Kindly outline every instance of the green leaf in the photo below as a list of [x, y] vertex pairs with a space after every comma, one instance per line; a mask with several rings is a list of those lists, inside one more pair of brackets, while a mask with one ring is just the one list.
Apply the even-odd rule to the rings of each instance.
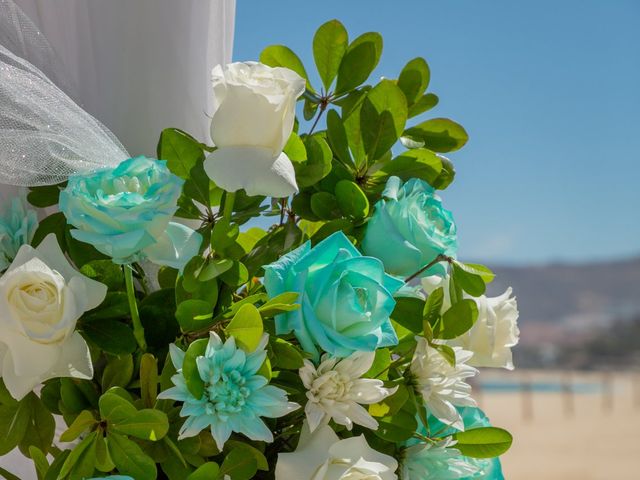
[[413, 105], [424, 93], [429, 85], [430, 77], [430, 71], [427, 63], [422, 57], [417, 57], [407, 63], [401, 72], [397, 82], [398, 87], [402, 90], [407, 100], [407, 105]]
[[138, 480], [155, 480], [157, 476], [157, 470], [155, 462], [147, 455], [142, 450], [138, 445], [125, 437], [114, 432], [109, 432], [107, 440], [108, 451], [112, 460], [120, 474], [128, 475]]
[[424, 142], [424, 146], [429, 149], [438, 152], [449, 152], [458, 150], [464, 146], [468, 140], [468, 134], [462, 126], [452, 120], [444, 118], [435, 118], [421, 123], [406, 130], [405, 135], [419, 139]]
[[453, 181], [455, 177], [455, 169], [453, 165], [447, 158], [440, 156], [442, 163], [442, 170], [439, 176], [431, 184], [434, 188], [442, 190], [448, 187]]
[[35, 393], [31, 392], [22, 400], [30, 411], [30, 415], [25, 434], [19, 443], [19, 447], [24, 456], [28, 455], [30, 446], [35, 446], [46, 453], [48, 453], [51, 447], [55, 433], [55, 421], [52, 415]]
[[324, 138], [319, 135], [313, 135], [305, 138], [304, 143], [306, 150], [306, 161], [292, 161], [296, 174], [296, 180], [300, 189], [314, 185], [331, 172], [331, 161], [333, 157], [331, 149]]
[[217, 463], [211, 462], [207, 462], [202, 465], [198, 467], [195, 471], [188, 476], [186, 480], [213, 480], [218, 478], [219, 471], [220, 469]]
[[258, 467], [256, 459], [253, 455], [248, 455], [244, 448], [237, 448], [230, 451], [226, 456], [220, 468], [218, 478], [224, 478], [225, 475], [229, 475], [232, 480], [249, 480], [256, 474]]
[[112, 460], [109, 454], [107, 446], [107, 439], [101, 433], [97, 433], [95, 441], [95, 468], [101, 472], [109, 472], [115, 469], [115, 465]]
[[412, 437], [418, 426], [415, 415], [406, 410], [402, 409], [393, 415], [378, 419], [379, 427], [374, 433], [379, 437], [387, 441], [393, 442], [395, 443], [404, 441]]
[[455, 448], [459, 450], [465, 456], [476, 458], [493, 458], [504, 454], [511, 446], [513, 439], [512, 435], [507, 431], [503, 429], [494, 427], [482, 427], [459, 432], [453, 436], [457, 441]]
[[473, 325], [477, 319], [478, 313], [478, 309], [474, 300], [470, 299], [464, 299], [452, 305], [443, 315], [441, 321], [441, 327], [439, 331], [434, 331], [436, 338], [443, 339], [453, 339], [468, 331]]
[[268, 462], [264, 454], [259, 450], [253, 446], [249, 444], [240, 441], [234, 440], [229, 440], [225, 445], [225, 450], [234, 450], [238, 449], [245, 450], [246, 454], [254, 457], [256, 461], [257, 466], [258, 470], [267, 471], [269, 470]]
[[263, 238], [267, 233], [266, 231], [260, 228], [256, 227], [251, 227], [246, 231], [239, 234], [237, 241], [242, 247], [246, 253], [250, 252], [259, 240]]
[[313, 41], [313, 52], [316, 65], [326, 91], [328, 91], [338, 72], [339, 66], [348, 46], [348, 35], [346, 30], [342, 23], [337, 20], [330, 20], [319, 27], [314, 36]]
[[257, 308], [251, 304], [245, 304], [239, 310], [225, 329], [226, 335], [234, 337], [238, 345], [245, 349], [248, 352], [253, 352], [258, 346], [262, 337], [263, 331], [263, 324], [261, 315]]
[[97, 422], [92, 413], [88, 410], [83, 410], [75, 419], [68, 429], [60, 435], [60, 442], [71, 442], [78, 438], [83, 433], [97, 423]]
[[32, 247], [37, 247], [48, 234], [53, 233], [55, 234], [59, 244], [64, 252], [66, 249], [66, 243], [65, 234], [67, 227], [66, 218], [63, 213], [57, 212], [41, 220], [31, 242]]
[[391, 363], [391, 354], [389, 348], [378, 348], [375, 352], [374, 363], [373, 361], [371, 368], [362, 376], [369, 378], [379, 378], [385, 380], [388, 378], [388, 369]]
[[313, 92], [307, 73], [301, 60], [291, 49], [283, 45], [272, 45], [265, 48], [261, 53], [259, 59], [261, 63], [273, 67], [283, 67], [288, 68], [297, 73], [306, 80], [306, 88]]
[[82, 318], [83, 324], [96, 321], [101, 321], [105, 319], [120, 319], [129, 315], [130, 315], [127, 296], [126, 292], [108, 292], [103, 302], [96, 308], [86, 313]]
[[119, 394], [116, 388], [113, 388], [101, 395], [99, 402], [99, 411], [102, 419], [113, 422], [123, 421], [133, 417], [137, 412], [137, 410], [133, 404], [126, 398]]
[[66, 413], [76, 414], [91, 406], [75, 382], [73, 378], [60, 378], [60, 393], [63, 412]]
[[81, 329], [85, 337], [107, 353], [118, 355], [132, 353], [136, 348], [137, 344], [133, 332], [129, 326], [119, 321], [106, 319], [87, 322], [82, 322]]
[[466, 292], [471, 296], [478, 297], [484, 294], [486, 290], [485, 282], [481, 276], [471, 273], [462, 268], [457, 264], [453, 262], [453, 269], [452, 274], [454, 275], [456, 283]]
[[93, 474], [95, 462], [95, 442], [96, 434], [93, 433], [82, 440], [79, 444], [75, 446], [66, 459], [60, 471], [58, 478], [64, 478], [68, 476], [70, 479], [81, 480]]
[[272, 344], [273, 354], [274, 352], [273, 362], [273, 366], [279, 368], [294, 370], [301, 368], [304, 364], [304, 357], [301, 351], [292, 344], [283, 339], [276, 337]]
[[455, 265], [462, 270], [468, 273], [479, 276], [483, 279], [485, 283], [490, 283], [495, 279], [495, 274], [487, 267], [483, 265], [470, 263], [463, 263], [458, 261], [454, 261]]
[[391, 316], [391, 318], [404, 327], [414, 333], [419, 334], [422, 332], [423, 324], [423, 310], [425, 306], [424, 300], [414, 297], [399, 297], [394, 300], [396, 300], [396, 304]]
[[451, 366], [455, 367], [456, 363], [456, 359], [455, 352], [451, 346], [444, 344], [432, 344], [433, 348], [439, 351], [439, 352]]
[[[119, 418], [109, 424], [112, 426], [110, 432], [114, 430], [120, 433], [138, 438], [155, 442], [163, 438], [168, 433], [169, 425], [167, 415], [162, 411], [151, 409], [143, 409], [130, 416]], [[120, 412], [120, 410], [116, 410], [114, 413]]]
[[349, 148], [353, 157], [356, 168], [359, 169], [365, 162], [365, 151], [362, 138], [361, 123], [361, 112], [362, 106], [366, 97], [366, 89], [362, 89], [349, 94], [342, 103], [342, 119], [344, 128], [348, 141]]
[[355, 182], [348, 180], [340, 180], [336, 185], [335, 190], [335, 194], [338, 205], [344, 215], [359, 220], [365, 218], [369, 213], [369, 202], [367, 196]]
[[36, 468], [36, 472], [39, 480], [42, 480], [46, 474], [47, 470], [49, 469], [49, 465], [48, 461], [44, 452], [37, 447], [33, 446], [29, 446], [29, 456], [32, 460]]
[[171, 172], [183, 179], [189, 181], [192, 169], [203, 155], [203, 150], [198, 141], [183, 131], [172, 128], [162, 130], [160, 137], [158, 148], [158, 159], [167, 161], [167, 166]]
[[294, 162], [304, 162], [307, 158], [307, 154], [305, 146], [303, 141], [297, 133], [292, 132], [288, 140], [283, 149], [284, 153], [286, 153], [290, 160]]
[[101, 381], [103, 392], [114, 386], [126, 387], [132, 379], [134, 366], [132, 357], [130, 354], [120, 355], [121, 356], [111, 358], [104, 370]]
[[190, 299], [179, 303], [175, 314], [182, 331], [185, 332], [190, 332], [199, 330], [206, 327], [211, 324], [211, 320], [209, 319], [200, 320], [196, 317], [205, 316], [212, 313], [212, 308], [210, 304], [204, 300], [194, 299]]
[[32, 205], [39, 208], [44, 208], [55, 205], [59, 202], [60, 185], [44, 185], [46, 186], [29, 187], [29, 192], [27, 195], [27, 201]]
[[196, 361], [197, 357], [204, 355], [208, 342], [208, 338], [206, 338], [196, 340], [190, 344], [186, 352], [182, 368], [182, 372], [189, 390], [197, 400], [203, 397], [204, 391], [204, 383], [199, 374]]
[[64, 450], [56, 456], [48, 470], [45, 475], [44, 480], [57, 480], [61, 469], [69, 455], [71, 450]]
[[317, 192], [311, 195], [310, 202], [311, 211], [319, 218], [325, 220], [332, 219], [339, 215], [339, 208], [337, 199], [333, 194], [326, 192]]
[[154, 406], [157, 397], [158, 389], [158, 369], [157, 360], [151, 353], [145, 353], [140, 360], [140, 385], [141, 397], [144, 405], [149, 408]]
[[299, 296], [298, 292], [285, 292], [270, 299], [263, 305], [258, 308], [258, 310], [262, 317], [271, 317], [283, 312], [296, 310], [300, 306], [296, 302]]
[[429, 150], [420, 148], [407, 151], [389, 162], [384, 163], [382, 167], [373, 175], [373, 180], [382, 187], [390, 176], [396, 176], [400, 178], [405, 182], [412, 178], [419, 178], [431, 184], [438, 178], [442, 170], [442, 159], [437, 155]]
[[444, 290], [442, 287], [438, 287], [428, 296], [423, 310], [423, 319], [433, 327], [440, 318], [443, 304], [444, 302]]
[[242, 262], [234, 261], [229, 269], [221, 274], [220, 279], [226, 284], [232, 287], [238, 287], [248, 282], [249, 278], [248, 268]]
[[96, 260], [85, 264], [80, 268], [80, 272], [86, 276], [107, 285], [109, 291], [123, 291], [125, 288], [123, 271], [119, 265], [114, 264], [112, 260]]
[[416, 102], [409, 106], [408, 113], [408, 117], [412, 118], [425, 112], [435, 107], [439, 103], [439, 98], [435, 94], [429, 93], [419, 98]]
[[30, 419], [29, 402], [15, 402], [13, 403], [0, 405], [0, 455], [4, 455], [12, 450], [18, 445], [25, 435]]
[[383, 80], [369, 91], [363, 103], [360, 115], [362, 138], [365, 151], [370, 163], [384, 155], [396, 142], [404, 130], [408, 114], [405, 96], [395, 83], [389, 80]]
[[20, 478], [3, 468], [1, 466], [0, 469], [0, 475], [6, 480], [21, 480]]
[[355, 39], [349, 46], [343, 57], [338, 70], [338, 76], [336, 89], [336, 93], [342, 93], [350, 91], [365, 82], [378, 63], [382, 52], [383, 42], [381, 35], [374, 32], [369, 32], [363, 34]]
[[328, 141], [335, 156], [346, 166], [352, 165], [353, 163], [349, 149], [347, 136], [344, 125], [340, 116], [336, 110], [332, 109], [328, 111], [326, 119]]

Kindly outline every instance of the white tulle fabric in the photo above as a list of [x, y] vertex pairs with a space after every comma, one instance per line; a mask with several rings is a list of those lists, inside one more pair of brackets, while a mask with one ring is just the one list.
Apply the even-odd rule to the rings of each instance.
[[12, 0], [0, 0], [0, 183], [24, 186], [31, 186], [55, 184], [65, 181], [71, 174], [114, 165], [129, 157], [127, 151], [107, 128], [81, 108], [48, 77], [41, 70], [19, 55], [28, 56], [57, 79], [58, 84], [66, 85], [55, 53], [44, 37], [26, 15], [16, 5]]

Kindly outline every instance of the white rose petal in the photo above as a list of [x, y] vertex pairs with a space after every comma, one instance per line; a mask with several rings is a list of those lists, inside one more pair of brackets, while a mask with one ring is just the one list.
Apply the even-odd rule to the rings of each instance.
[[286, 197], [298, 191], [293, 166], [289, 158], [282, 151], [292, 131], [295, 118], [295, 106], [297, 98], [304, 92], [305, 80], [293, 71], [282, 67], [273, 68], [259, 63], [247, 62], [216, 66], [212, 72], [212, 79], [215, 105], [211, 126], [211, 137], [217, 149], [206, 158], [204, 166], [208, 176], [219, 186], [230, 192], [244, 188], [249, 195], [261, 195], [277, 197]]
[[[472, 328], [461, 336], [446, 343], [452, 346], [458, 346], [473, 353], [473, 357], [469, 360], [468, 364], [477, 367], [483, 367], [504, 368], [510, 370], [514, 368], [511, 349], [519, 342], [519, 330], [517, 324], [519, 314], [516, 299], [512, 296], [512, 290], [510, 286], [503, 294], [497, 297], [488, 297], [484, 295], [475, 298], [465, 294], [465, 298], [473, 299], [478, 307], [478, 318]], [[445, 290], [445, 302], [443, 306], [443, 311], [449, 308], [448, 281], [436, 276], [422, 279], [423, 288], [428, 294], [440, 286]]]
[[84, 312], [98, 306], [106, 296], [107, 287], [81, 274], [73, 268], [64, 256], [54, 234], [49, 234], [36, 249], [24, 244], [5, 274], [0, 279], [0, 355], [1, 373], [5, 384], [12, 396], [20, 400], [37, 385], [50, 378], [62, 377], [93, 378], [93, 369], [87, 345], [83, 338], [74, 330], [78, 319]]
[[376, 478], [382, 480], [397, 480], [395, 472], [398, 467], [397, 461], [392, 457], [373, 450], [362, 435], [341, 440], [329, 426], [325, 425], [318, 428], [315, 432], [311, 433], [306, 421], [303, 425], [299, 443], [295, 452], [279, 454], [275, 473], [275, 480], [360, 480]]

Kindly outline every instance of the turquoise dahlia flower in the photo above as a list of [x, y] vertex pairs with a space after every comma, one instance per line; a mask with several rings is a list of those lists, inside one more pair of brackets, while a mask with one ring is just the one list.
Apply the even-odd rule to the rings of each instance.
[[177, 201], [181, 194], [184, 180], [171, 173], [165, 162], [145, 157], [136, 157], [124, 161], [114, 168], [108, 168], [89, 173], [70, 175], [67, 187], [60, 194], [59, 206], [70, 224], [74, 226], [71, 235], [79, 241], [91, 244], [99, 251], [113, 258], [114, 262], [123, 264], [145, 259], [158, 264], [180, 269], [194, 256], [198, 253], [202, 239], [200, 234], [185, 226], [170, 221], [177, 209]]
[[6, 204], [4, 210], [0, 216], [0, 271], [4, 271], [8, 267], [15, 257], [22, 245], [30, 244], [33, 237], [38, 226], [37, 214], [34, 210], [27, 207], [26, 202], [22, 195], [14, 198]]
[[180, 415], [187, 418], [179, 432], [179, 438], [185, 438], [194, 436], [204, 429], [209, 427], [218, 447], [221, 451], [232, 432], [242, 433], [252, 440], [269, 442], [273, 441], [272, 433], [260, 417], [279, 418], [300, 407], [298, 404], [288, 401], [285, 391], [269, 384], [264, 376], [257, 374], [266, 357], [265, 348], [269, 337], [265, 334], [257, 348], [249, 354], [236, 346], [234, 337], [229, 337], [224, 343], [216, 333], [210, 331], [210, 338], [205, 353], [196, 360], [198, 372], [205, 385], [205, 390], [201, 398], [196, 398], [188, 389], [182, 371], [185, 353], [173, 344], [170, 347], [170, 356], [178, 373], [171, 378], [175, 386], [161, 393], [158, 398], [171, 399], [184, 402]]
[[[409, 276], [432, 261], [440, 254], [455, 256], [457, 249], [456, 226], [451, 212], [443, 208], [441, 200], [429, 184], [419, 179], [413, 178], [403, 184], [400, 178], [394, 176], [389, 178], [381, 199], [376, 203], [373, 215], [368, 223], [362, 245], [363, 253], [378, 258], [382, 261], [387, 272], [395, 275]], [[422, 276], [445, 273], [443, 267], [439, 264], [424, 272]]]

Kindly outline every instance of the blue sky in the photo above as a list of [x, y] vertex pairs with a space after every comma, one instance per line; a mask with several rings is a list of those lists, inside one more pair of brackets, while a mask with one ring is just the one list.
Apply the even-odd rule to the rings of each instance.
[[381, 31], [385, 41], [383, 56], [374, 76], [396, 77], [407, 60], [422, 55], [431, 67], [430, 91], [440, 96], [440, 104], [425, 117], [447, 116], [463, 124], [471, 136], [467, 147], [451, 155], [458, 172], [456, 183], [442, 194], [446, 206], [453, 211], [459, 227], [460, 258], [512, 263], [595, 260], [640, 255], [640, 1], [552, 0], [521, 1], [503, 0], [398, 1], [326, 0], [321, 2], [238, 0], [234, 60], [256, 60], [264, 45], [285, 44], [297, 52], [309, 70], [313, 70], [311, 40], [317, 26], [330, 18], [340, 18], [353, 38], [366, 31]]

